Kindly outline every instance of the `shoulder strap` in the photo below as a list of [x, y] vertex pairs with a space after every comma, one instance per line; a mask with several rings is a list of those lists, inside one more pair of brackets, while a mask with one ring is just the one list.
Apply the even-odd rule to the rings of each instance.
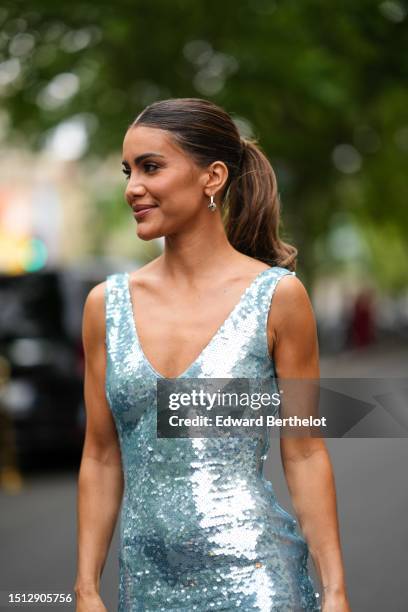
[[273, 297], [280, 279], [288, 275], [292, 275], [296, 276], [295, 272], [279, 266], [273, 266], [266, 274], [261, 277], [256, 289], [255, 302], [258, 312], [258, 321], [257, 332], [259, 335], [259, 342], [264, 345], [265, 354], [269, 354], [268, 350], [267, 335], [267, 323]]
[[255, 298], [266, 306], [268, 310], [277, 285], [279, 281], [283, 276], [290, 275], [296, 275], [296, 273], [282, 267], [275, 266], [267, 270], [260, 276], [251, 288], [248, 296], [250, 301]]
[[259, 290], [259, 298], [264, 302], [266, 307], [265, 309], [266, 319], [268, 316], [271, 305], [272, 300], [276, 290], [276, 288], [281, 278], [288, 275], [292, 275], [296, 276], [296, 272], [287, 269], [279, 266], [275, 266], [270, 269], [268, 274], [263, 278]]
[[106, 338], [105, 343], [109, 352], [112, 345], [112, 338], [117, 336], [120, 330], [128, 324], [128, 320], [127, 287], [126, 283], [127, 275], [124, 273], [116, 273], [107, 276], [105, 288], [105, 310]]

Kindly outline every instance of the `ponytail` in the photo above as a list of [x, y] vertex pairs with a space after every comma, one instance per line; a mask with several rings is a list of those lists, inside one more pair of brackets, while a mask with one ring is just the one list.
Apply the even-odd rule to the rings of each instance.
[[275, 173], [270, 163], [255, 141], [241, 139], [242, 145], [241, 171], [231, 183], [227, 192], [226, 201], [226, 210], [224, 214], [224, 222], [227, 236], [232, 246], [242, 253], [260, 260], [272, 266], [282, 266], [292, 271], [296, 270], [296, 259], [298, 251], [295, 247], [282, 241], [279, 236], [280, 210], [280, 204]]

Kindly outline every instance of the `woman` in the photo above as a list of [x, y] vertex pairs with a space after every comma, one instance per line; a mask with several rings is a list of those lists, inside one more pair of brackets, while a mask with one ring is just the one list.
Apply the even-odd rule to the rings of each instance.
[[[78, 533], [77, 612], [98, 612], [106, 610], [97, 591], [122, 498], [119, 612], [154, 611], [230, 610], [295, 612], [302, 611], [349, 612], [339, 540], [333, 474], [323, 439], [291, 436], [281, 439], [282, 462], [302, 535], [296, 529], [296, 521], [277, 504], [271, 485], [260, 475], [266, 446], [260, 449], [241, 439], [157, 439], [156, 380], [167, 378], [211, 377], [218, 378], [315, 378], [319, 376], [317, 337], [312, 309], [305, 289], [294, 273], [297, 250], [279, 240], [279, 204], [275, 177], [269, 162], [254, 142], [241, 139], [231, 116], [209, 101], [188, 98], [159, 101], [147, 107], [128, 129], [123, 144], [123, 169], [127, 179], [126, 198], [137, 222], [137, 234], [143, 241], [165, 236], [164, 254], [132, 274], [113, 274], [89, 293], [84, 310], [83, 337], [86, 360], [85, 391], [87, 427], [79, 478]], [[323, 586], [322, 609], [306, 566], [309, 548]]]

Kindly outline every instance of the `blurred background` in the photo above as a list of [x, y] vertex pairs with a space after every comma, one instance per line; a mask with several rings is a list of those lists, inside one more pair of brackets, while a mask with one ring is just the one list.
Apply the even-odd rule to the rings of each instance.
[[[289, 1], [255, 0], [138, 1], [96, 2], [74, 0], [61, 4], [45, 1], [3, 3], [0, 9], [0, 513], [1, 549], [0, 608], [9, 609], [5, 597], [10, 592], [74, 592], [76, 479], [84, 433], [83, 374], [81, 323], [83, 303], [89, 290], [112, 272], [136, 269], [162, 252], [162, 240], [146, 243], [137, 238], [135, 224], [124, 199], [125, 180], [121, 171], [121, 146], [128, 125], [146, 105], [158, 99], [189, 96], [207, 98], [223, 106], [233, 117], [243, 136], [256, 137], [276, 169], [282, 206], [281, 236], [299, 249], [297, 274], [307, 288], [315, 310], [319, 336], [322, 376], [406, 377], [408, 361], [408, 87], [408, 5], [402, 1], [349, 0], [328, 4], [320, 0]], [[350, 439], [328, 440], [337, 480], [339, 517], [352, 612], [405, 612], [408, 593], [404, 576], [408, 535], [402, 519], [408, 496], [403, 466], [408, 459], [406, 439]], [[101, 584], [109, 611], [117, 609], [117, 536], [116, 532]], [[266, 473], [274, 484], [279, 499], [291, 509], [276, 447], [269, 458]]]

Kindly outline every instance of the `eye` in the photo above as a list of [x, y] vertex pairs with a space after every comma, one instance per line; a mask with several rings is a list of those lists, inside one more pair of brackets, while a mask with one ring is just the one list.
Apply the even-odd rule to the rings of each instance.
[[158, 169], [158, 165], [150, 162], [144, 164], [144, 170], [145, 168], [146, 172], [151, 173]]
[[126, 169], [127, 168], [122, 168], [122, 171], [126, 178], [126, 180], [129, 180], [130, 176], [130, 170]]

